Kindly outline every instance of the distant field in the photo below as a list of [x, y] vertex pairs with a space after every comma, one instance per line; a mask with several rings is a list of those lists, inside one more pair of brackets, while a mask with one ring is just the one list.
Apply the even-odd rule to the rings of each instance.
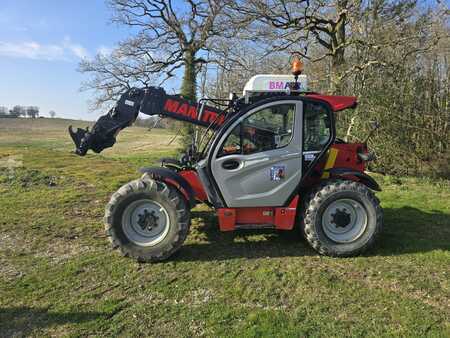
[[68, 125], [85, 126], [83, 122], [54, 119], [0, 119], [0, 166], [9, 158], [16, 168], [0, 167], [0, 336], [156, 336], [226, 336], [327, 337], [360, 336], [450, 337], [450, 182], [407, 178], [377, 177], [384, 190], [378, 194], [384, 208], [386, 228], [378, 245], [363, 257], [339, 259], [318, 256], [295, 232], [283, 233], [260, 231], [219, 233], [213, 212], [204, 206], [193, 209], [191, 233], [181, 251], [166, 263], [140, 264], [111, 250], [104, 235], [102, 221], [104, 206], [111, 194], [123, 184], [137, 177], [137, 168], [156, 162], [158, 158], [175, 153], [176, 144], [168, 145], [173, 136], [166, 131], [132, 127], [121, 132], [117, 145], [101, 154], [89, 154], [82, 159], [71, 153], [72, 143], [66, 131]]
[[[4, 146], [24, 147], [28, 146], [44, 148], [49, 150], [62, 151], [68, 152], [74, 150], [72, 141], [67, 131], [68, 126], [71, 125], [76, 129], [77, 127], [84, 128], [88, 126], [92, 128], [93, 122], [61, 119], [47, 119], [0, 119], [0, 144]], [[101, 156], [108, 158], [122, 158], [124, 155], [128, 160], [137, 161], [141, 160], [144, 162], [147, 160], [153, 161], [169, 154], [175, 154], [175, 149], [179, 146], [177, 138], [169, 145], [175, 135], [169, 131], [158, 129], [153, 129], [149, 132], [147, 128], [139, 127], [131, 127], [123, 130], [118, 137], [118, 141], [113, 147], [102, 152]]]

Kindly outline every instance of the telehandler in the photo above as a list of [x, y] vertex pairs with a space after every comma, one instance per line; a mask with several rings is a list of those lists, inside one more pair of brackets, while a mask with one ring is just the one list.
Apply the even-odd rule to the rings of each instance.
[[124, 93], [113, 108], [96, 122], [92, 129], [69, 129], [77, 154], [83, 156], [90, 149], [97, 153], [114, 144], [119, 131], [132, 124], [140, 113], [152, 116], [168, 117], [203, 127], [204, 133], [197, 133], [193, 143], [180, 159], [163, 159], [160, 167], [141, 168], [142, 177], [126, 184], [113, 194], [105, 210], [104, 220], [106, 232], [114, 248], [119, 248], [123, 254], [141, 261], [155, 262], [167, 259], [181, 247], [188, 234], [190, 225], [190, 210], [199, 203], [204, 203], [216, 210], [220, 231], [267, 228], [281, 230], [292, 230], [296, 224], [309, 244], [320, 254], [341, 257], [358, 255], [373, 245], [383, 227], [383, 214], [378, 200], [372, 191], [380, 191], [379, 185], [364, 172], [366, 163], [374, 158], [367, 148], [367, 142], [348, 143], [336, 137], [335, 114], [343, 110], [356, 107], [357, 97], [324, 95], [307, 91], [307, 77], [301, 74], [303, 65], [297, 58], [293, 63], [293, 75], [257, 75], [251, 78], [244, 87], [243, 96], [230, 95], [229, 100], [202, 99], [198, 102], [192, 102], [179, 95], [169, 95], [160, 87], [134, 88]]

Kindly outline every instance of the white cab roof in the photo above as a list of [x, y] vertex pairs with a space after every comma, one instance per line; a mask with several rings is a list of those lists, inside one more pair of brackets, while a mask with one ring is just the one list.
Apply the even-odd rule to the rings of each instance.
[[[252, 77], [246, 84], [243, 91], [243, 96], [247, 98], [254, 93], [273, 92], [285, 92], [289, 88], [288, 84], [295, 82], [295, 77], [291, 75], [261, 74]], [[299, 91], [307, 91], [307, 75], [299, 75], [298, 80], [299, 86], [300, 84]]]

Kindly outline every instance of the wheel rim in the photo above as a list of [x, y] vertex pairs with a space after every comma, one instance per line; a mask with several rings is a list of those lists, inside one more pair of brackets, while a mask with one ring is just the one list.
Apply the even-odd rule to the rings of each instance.
[[322, 217], [322, 227], [326, 236], [333, 241], [339, 243], [350, 243], [358, 239], [364, 232], [367, 226], [368, 216], [365, 207], [358, 201], [351, 199], [338, 199], [340, 200], [333, 201], [325, 210]]
[[122, 227], [125, 234], [128, 239], [135, 244], [142, 246], [153, 246], [162, 241], [168, 233], [170, 224], [168, 213], [164, 207], [157, 202], [149, 200], [137, 200], [127, 206], [124, 211], [122, 219]]

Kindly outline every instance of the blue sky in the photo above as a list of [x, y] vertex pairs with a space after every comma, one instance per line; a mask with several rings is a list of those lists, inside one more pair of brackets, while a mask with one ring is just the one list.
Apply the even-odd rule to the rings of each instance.
[[[129, 35], [128, 29], [111, 23], [111, 12], [104, 0], [0, 0], [0, 106], [12, 107], [17, 104], [24, 105], [35, 105], [40, 107], [41, 115], [48, 115], [49, 110], [55, 110], [58, 117], [77, 118], [94, 120], [104, 112], [89, 112], [88, 101], [92, 93], [79, 91], [82, 81], [88, 77], [77, 72], [78, 63], [83, 58], [90, 58], [99, 52], [111, 50], [116, 43]], [[431, 0], [423, 0], [422, 4], [430, 4]], [[172, 82], [171, 87], [177, 86], [177, 82]], [[448, 4], [449, 0], [443, 1]]]
[[92, 93], [78, 91], [81, 83], [87, 76], [77, 72], [78, 63], [82, 57], [92, 57], [100, 51], [108, 50], [130, 33], [126, 29], [111, 23], [111, 12], [103, 0], [1, 0], [0, 12], [0, 105], [11, 108], [14, 104], [39, 106], [42, 115], [47, 115], [50, 110], [56, 111], [57, 116], [92, 120], [99, 116], [102, 112], [88, 112], [88, 101]]

